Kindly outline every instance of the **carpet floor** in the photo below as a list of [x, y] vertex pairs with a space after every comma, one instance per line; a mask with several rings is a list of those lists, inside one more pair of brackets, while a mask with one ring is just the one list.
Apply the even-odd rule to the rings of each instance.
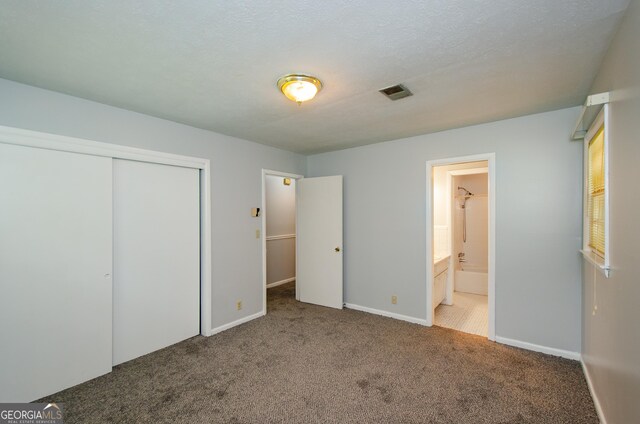
[[292, 284], [269, 289], [267, 316], [207, 338], [199, 336], [115, 367], [111, 373], [45, 398], [41, 402], [64, 402], [66, 423], [421, 423], [598, 423], [596, 414], [579, 362], [572, 361], [497, 344], [480, 337], [438, 327], [430, 328], [352, 310], [337, 310], [295, 302]]

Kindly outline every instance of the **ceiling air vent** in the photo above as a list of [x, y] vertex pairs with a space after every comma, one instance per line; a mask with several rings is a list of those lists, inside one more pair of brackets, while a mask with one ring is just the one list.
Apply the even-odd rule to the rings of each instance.
[[392, 86], [379, 90], [379, 91], [387, 97], [392, 100], [397, 100], [414, 95], [411, 91], [401, 84], [396, 85]]

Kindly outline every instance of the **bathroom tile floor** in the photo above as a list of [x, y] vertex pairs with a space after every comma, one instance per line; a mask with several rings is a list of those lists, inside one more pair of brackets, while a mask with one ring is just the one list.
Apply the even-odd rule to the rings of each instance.
[[477, 335], [487, 337], [488, 333], [488, 298], [487, 296], [458, 292], [454, 292], [453, 299], [453, 305], [446, 305], [442, 304], [437, 307], [435, 311], [435, 325]]

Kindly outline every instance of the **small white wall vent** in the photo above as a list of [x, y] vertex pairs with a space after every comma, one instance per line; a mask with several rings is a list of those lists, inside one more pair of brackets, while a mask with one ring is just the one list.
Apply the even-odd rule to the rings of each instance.
[[396, 85], [381, 89], [379, 91], [391, 100], [395, 101], [407, 97], [414, 95], [408, 88], [401, 84]]

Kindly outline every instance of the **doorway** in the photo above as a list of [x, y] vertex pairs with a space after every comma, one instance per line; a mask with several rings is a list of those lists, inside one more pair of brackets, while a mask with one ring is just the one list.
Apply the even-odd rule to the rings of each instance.
[[300, 298], [296, 286], [296, 254], [297, 246], [296, 211], [296, 187], [301, 175], [269, 170], [263, 170], [262, 182], [263, 188], [262, 210], [263, 248], [263, 280], [264, 285], [263, 310], [267, 313], [267, 297], [269, 292], [276, 293], [279, 297], [286, 296]]
[[[262, 242], [263, 280], [263, 316], [267, 311], [267, 298], [268, 290], [278, 290], [277, 297], [281, 299], [286, 293], [286, 284], [293, 285], [287, 292], [295, 292], [295, 300], [311, 304], [340, 309], [344, 307], [343, 286], [343, 255], [342, 251], [343, 231], [343, 180], [341, 175], [309, 178], [305, 178], [301, 175], [263, 169], [261, 214], [263, 234]], [[278, 214], [290, 216], [294, 219], [293, 224], [291, 219], [273, 224], [270, 218]], [[282, 186], [286, 187], [287, 195], [273, 196], [269, 193], [285, 191]], [[271, 269], [270, 258], [276, 263], [276, 268]], [[286, 246], [276, 249], [278, 244]], [[277, 243], [287, 240], [289, 243]]]
[[495, 340], [495, 174], [495, 158], [493, 154], [428, 161], [427, 164], [427, 326], [436, 325], [489, 338]]

